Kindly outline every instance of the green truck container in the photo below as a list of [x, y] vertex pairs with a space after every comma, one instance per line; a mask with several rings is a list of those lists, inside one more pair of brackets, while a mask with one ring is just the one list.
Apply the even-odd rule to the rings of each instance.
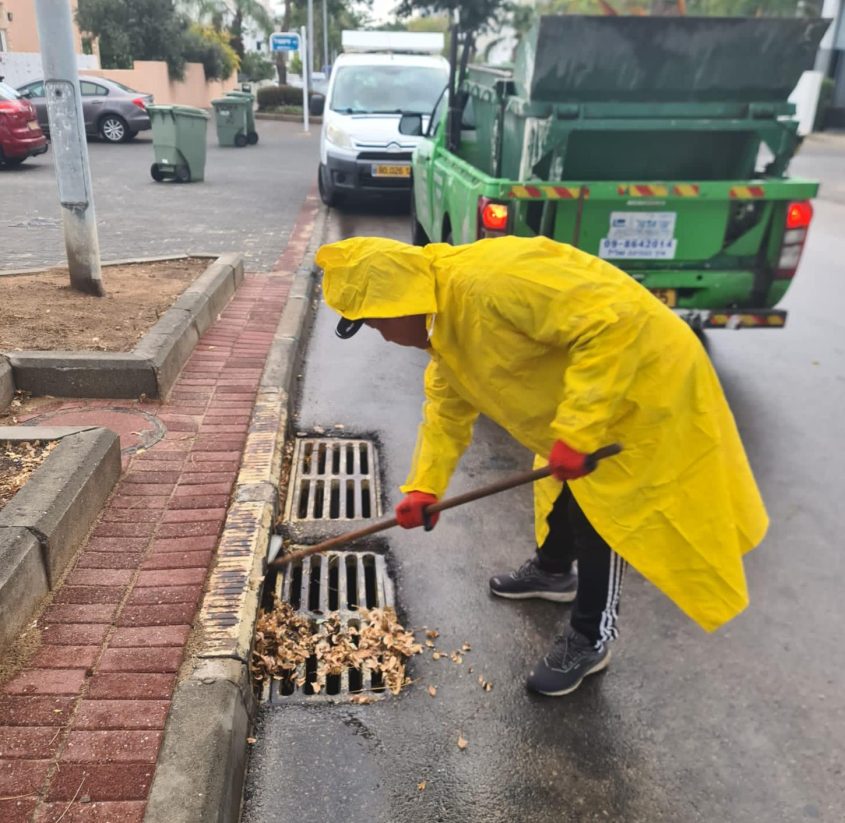
[[232, 96], [221, 97], [211, 101], [214, 110], [217, 135], [219, 145], [223, 147], [245, 147], [248, 143], [248, 122], [247, 109], [251, 107], [244, 98]]
[[249, 145], [254, 145], [258, 143], [259, 136], [256, 130], [256, 123], [254, 109], [255, 96], [253, 94], [239, 90], [231, 90], [224, 96], [237, 98], [245, 100], [247, 104], [246, 112], [247, 118], [246, 122], [247, 136], [247, 141]]
[[810, 200], [818, 191], [818, 182], [786, 178], [788, 164], [800, 143], [793, 105], [786, 100], [804, 70], [812, 68], [817, 48], [829, 21], [800, 19], [597, 17], [563, 15], [542, 17], [520, 45], [512, 70], [471, 66], [456, 98], [456, 116], [448, 118], [446, 94], [432, 115], [427, 134], [413, 154], [412, 230], [415, 242], [440, 241], [463, 243], [504, 234], [545, 235], [604, 258], [628, 272], [696, 327], [783, 327], [787, 312], [773, 308], [785, 294], [796, 271], [812, 215]]
[[151, 175], [155, 181], [160, 182], [169, 179], [173, 179], [179, 182], [198, 182], [203, 180], [206, 160], [206, 134], [209, 115], [202, 109], [185, 106], [171, 105], [147, 106], [151, 121], [155, 161], [151, 167]]

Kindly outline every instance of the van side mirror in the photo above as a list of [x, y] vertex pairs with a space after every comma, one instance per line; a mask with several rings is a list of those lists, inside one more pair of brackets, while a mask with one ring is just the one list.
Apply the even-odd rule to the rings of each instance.
[[400, 120], [398, 129], [399, 133], [407, 135], [416, 136], [422, 135], [422, 114], [403, 114]]
[[324, 112], [325, 102], [325, 96], [321, 94], [316, 93], [309, 95], [309, 110], [311, 115], [316, 116], [322, 116]]

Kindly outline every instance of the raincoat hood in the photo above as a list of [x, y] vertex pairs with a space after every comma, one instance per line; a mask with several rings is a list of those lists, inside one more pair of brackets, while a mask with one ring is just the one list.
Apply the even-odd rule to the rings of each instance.
[[324, 271], [323, 290], [326, 303], [346, 319], [389, 318], [436, 313], [437, 307], [435, 292], [435, 277], [428, 259], [421, 248], [390, 239], [358, 237], [324, 245], [317, 251], [316, 262]]

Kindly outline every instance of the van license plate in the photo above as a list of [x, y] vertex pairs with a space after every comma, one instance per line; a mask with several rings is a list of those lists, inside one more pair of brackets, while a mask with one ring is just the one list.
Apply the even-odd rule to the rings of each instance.
[[29, 121], [27, 125], [30, 130], [34, 131], [39, 129], [39, 125], [37, 121], [35, 120], [31, 120], [33, 121]]
[[372, 170], [372, 177], [409, 177], [411, 170], [409, 165], [373, 165]]
[[668, 307], [673, 308], [677, 306], [677, 289], [650, 289], [650, 292]]

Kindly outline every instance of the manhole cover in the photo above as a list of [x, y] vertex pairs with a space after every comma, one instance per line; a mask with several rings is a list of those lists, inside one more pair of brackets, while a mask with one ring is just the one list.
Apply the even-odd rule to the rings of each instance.
[[290, 522], [329, 521], [367, 519], [380, 516], [381, 512], [376, 453], [373, 444], [366, 440], [331, 438], [298, 438], [295, 444], [290, 486], [286, 508], [286, 520]]
[[[382, 555], [372, 552], [328, 552], [322, 555], [312, 555], [283, 568], [277, 576], [273, 593], [275, 600], [289, 604], [311, 622], [313, 631], [318, 632], [321, 624], [330, 618], [335, 619], [343, 626], [361, 627], [361, 610], [394, 607], [394, 586]], [[305, 677], [305, 683], [300, 689], [293, 680], [272, 680], [263, 684], [263, 699], [268, 702], [290, 702], [298, 697], [313, 701], [337, 702], [347, 700], [360, 692], [384, 694], [385, 686], [381, 675], [364, 667], [360, 669], [348, 668], [337, 675], [323, 675], [318, 672], [317, 659], [313, 656], [296, 672], [299, 678]]]
[[72, 408], [46, 412], [22, 421], [22, 425], [31, 426], [87, 426], [108, 428], [119, 436], [122, 454], [132, 454], [140, 450], [149, 448], [163, 438], [167, 431], [163, 423], [153, 415], [138, 409], [115, 407], [103, 408]]

